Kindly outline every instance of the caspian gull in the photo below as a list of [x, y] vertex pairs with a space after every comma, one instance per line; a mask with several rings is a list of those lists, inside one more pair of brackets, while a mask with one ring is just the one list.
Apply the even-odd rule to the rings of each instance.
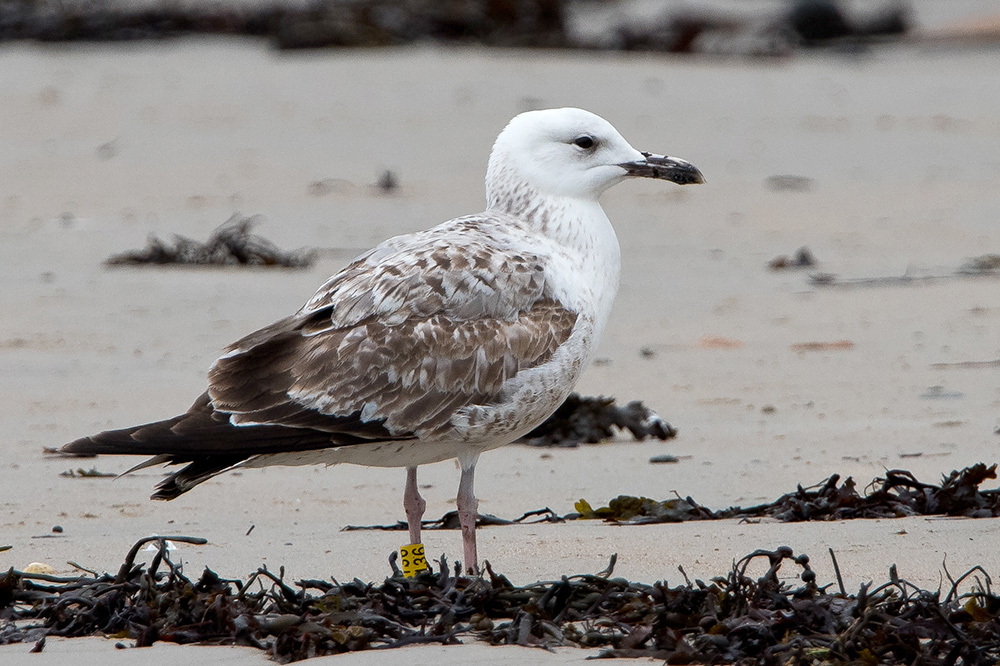
[[597, 199], [606, 189], [629, 177], [657, 178], [685, 185], [704, 182], [700, 171], [685, 160], [636, 151], [606, 120], [581, 109], [563, 108], [522, 113], [511, 120], [494, 143], [486, 176], [487, 209], [483, 213], [455, 219], [425, 231], [391, 238], [362, 255], [328, 280], [299, 311], [232, 344], [208, 372], [208, 389], [185, 414], [159, 422], [96, 434], [63, 446], [65, 452], [79, 454], [128, 454], [153, 456], [136, 467], [184, 464], [157, 485], [152, 499], [172, 499], [215, 475], [238, 467], [346, 463], [407, 469], [404, 502], [411, 543], [418, 544], [425, 503], [417, 488], [416, 466], [457, 457], [462, 471], [457, 499], [467, 571], [478, 569], [475, 534], [478, 503], [473, 492], [474, 467], [481, 452], [511, 443], [537, 426], [565, 400], [593, 354], [609, 316], [618, 285], [621, 252], [616, 235]]

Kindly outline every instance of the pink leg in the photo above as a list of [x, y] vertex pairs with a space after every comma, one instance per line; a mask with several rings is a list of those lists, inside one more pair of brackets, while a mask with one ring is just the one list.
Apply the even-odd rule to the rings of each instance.
[[478, 563], [476, 541], [476, 521], [478, 514], [478, 501], [475, 497], [473, 487], [475, 466], [478, 459], [478, 453], [470, 458], [460, 458], [461, 470], [461, 476], [457, 499], [457, 506], [463, 539], [464, 553], [464, 563], [466, 572], [473, 574], [478, 573]]
[[404, 507], [407, 518], [410, 544], [420, 544], [421, 532], [421, 521], [426, 507], [426, 503], [419, 493], [417, 485], [417, 467], [407, 467], [407, 477], [404, 495]]

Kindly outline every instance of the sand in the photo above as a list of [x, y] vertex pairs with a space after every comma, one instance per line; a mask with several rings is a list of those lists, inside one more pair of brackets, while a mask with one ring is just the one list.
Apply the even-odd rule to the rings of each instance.
[[[653, 182], [626, 182], [603, 199], [622, 240], [624, 275], [612, 322], [579, 390], [645, 401], [681, 431], [671, 443], [627, 441], [550, 452], [516, 445], [483, 455], [476, 484], [482, 510], [509, 518], [545, 506], [566, 514], [581, 496], [596, 505], [621, 493], [666, 498], [676, 492], [713, 507], [757, 503], [838, 472], [866, 483], [889, 468], [906, 467], [926, 481], [975, 462], [994, 463], [1000, 439], [1000, 369], [940, 367], [934, 364], [1000, 359], [1000, 293], [996, 279], [948, 279], [910, 287], [837, 289], [814, 286], [805, 272], [771, 272], [766, 262], [806, 244], [821, 262], [815, 270], [845, 277], [950, 273], [969, 257], [1000, 250], [1000, 75], [992, 52], [890, 46], [858, 57], [803, 54], [777, 61], [702, 60], [645, 55], [502, 52], [422, 46], [395, 50], [278, 54], [253, 41], [214, 39], [120, 46], [0, 47], [0, 215], [0, 546], [0, 570], [39, 561], [69, 572], [69, 559], [98, 570], [115, 570], [134, 540], [153, 533], [204, 536], [210, 544], [177, 552], [192, 575], [206, 565], [230, 578], [284, 565], [289, 577], [381, 579], [402, 533], [339, 531], [344, 526], [401, 520], [402, 471], [351, 467], [251, 470], [214, 479], [172, 503], [146, 500], [161, 472], [149, 469], [117, 480], [62, 477], [72, 467], [120, 473], [136, 461], [117, 457], [77, 461], [45, 456], [41, 450], [102, 429], [163, 418], [182, 411], [204, 389], [204, 373], [225, 344], [298, 308], [322, 281], [360, 251], [392, 234], [415, 230], [483, 208], [482, 177], [491, 142], [508, 118], [529, 107], [577, 105], [606, 116], [639, 149], [684, 156], [703, 169], [708, 185], [683, 189]], [[1000, 575], [996, 520], [911, 519], [802, 524], [716, 522], [622, 528], [593, 522], [483, 529], [480, 554], [516, 583], [600, 570], [618, 552], [618, 575], [645, 581], [717, 575], [748, 551], [786, 544], [811, 555], [821, 581], [834, 580], [826, 549], [835, 548], [849, 589], [884, 576], [892, 563], [914, 583], [937, 586], [945, 558], [952, 574], [978, 563]], [[257, 231], [283, 247], [326, 247], [316, 267], [302, 271], [102, 268], [104, 257], [143, 245], [148, 234], [205, 236], [235, 211], [266, 217]], [[253, 649], [157, 646], [150, 650], [115, 650], [111, 640], [53, 641], [32, 663], [219, 663], [264, 663]], [[588, 654], [461, 646], [336, 657], [337, 664], [488, 660], [549, 664], [580, 661]], [[420, 469], [430, 517], [451, 509], [459, 475], [452, 461]], [[458, 532], [429, 532], [424, 540], [430, 554], [461, 552]], [[779, 174], [811, 178], [806, 191], [773, 190], [766, 179]], [[402, 188], [387, 196], [372, 186], [385, 168], [396, 172]], [[0, 663], [19, 663], [30, 645], [0, 646]], [[850, 341], [819, 351], [800, 351], [800, 343]], [[647, 463], [661, 452], [683, 457], [675, 466]]]

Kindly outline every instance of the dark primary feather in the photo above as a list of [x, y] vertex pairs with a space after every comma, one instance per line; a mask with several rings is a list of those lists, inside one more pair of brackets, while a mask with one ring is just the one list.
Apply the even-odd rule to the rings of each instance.
[[234, 426], [229, 421], [229, 415], [215, 411], [204, 393], [187, 413], [162, 421], [105, 432], [76, 440], [62, 447], [63, 452], [83, 455], [104, 454], [146, 455], [155, 457], [140, 467], [156, 464], [174, 465], [188, 463], [185, 467], [169, 476], [157, 485], [152, 499], [172, 499], [202, 482], [253, 456], [263, 454], [324, 449], [333, 446], [345, 446], [366, 442], [407, 438], [392, 437], [378, 422], [361, 422], [357, 414], [342, 418], [345, 432], [336, 433], [274, 425]]
[[206, 394], [202, 394], [187, 413], [165, 420], [102, 433], [79, 439], [64, 446], [62, 450], [67, 453], [86, 454], [169, 455], [182, 462], [206, 455], [241, 455], [245, 458], [261, 454], [313, 450], [372, 441], [400, 439], [391, 435], [377, 422], [362, 423], [357, 414], [341, 417], [345, 432], [335, 433], [276, 425], [233, 426], [229, 421], [229, 415], [215, 411]]

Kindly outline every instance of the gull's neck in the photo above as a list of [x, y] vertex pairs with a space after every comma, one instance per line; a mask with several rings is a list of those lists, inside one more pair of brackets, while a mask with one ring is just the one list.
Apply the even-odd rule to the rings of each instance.
[[490, 197], [486, 211], [510, 215], [522, 229], [545, 237], [585, 258], [602, 259], [607, 249], [614, 249], [617, 256], [617, 238], [609, 220], [600, 204], [597, 200], [563, 196], [544, 195], [527, 185], [523, 185], [502, 196]]
[[617, 255], [617, 239], [606, 215], [597, 200], [576, 197], [544, 194], [535, 187], [516, 177], [512, 171], [492, 162], [487, 177], [487, 211], [510, 215], [527, 231], [543, 235], [565, 247], [574, 249], [583, 254], [597, 257], [602, 254], [598, 241], [614, 239], [614, 248]]
[[[565, 264], [566, 271], [560, 274], [564, 279], [550, 275], [551, 285], [562, 301], [575, 304], [579, 310], [590, 313], [594, 318], [598, 336], [606, 323], [618, 287], [620, 268], [620, 248], [615, 232], [598, 200], [564, 196], [545, 195], [526, 183], [501, 178], [493, 181], [487, 192], [488, 204], [487, 211], [504, 214], [525, 231], [548, 241], [548, 249], [554, 260]], [[508, 183], [499, 187], [495, 183]]]

